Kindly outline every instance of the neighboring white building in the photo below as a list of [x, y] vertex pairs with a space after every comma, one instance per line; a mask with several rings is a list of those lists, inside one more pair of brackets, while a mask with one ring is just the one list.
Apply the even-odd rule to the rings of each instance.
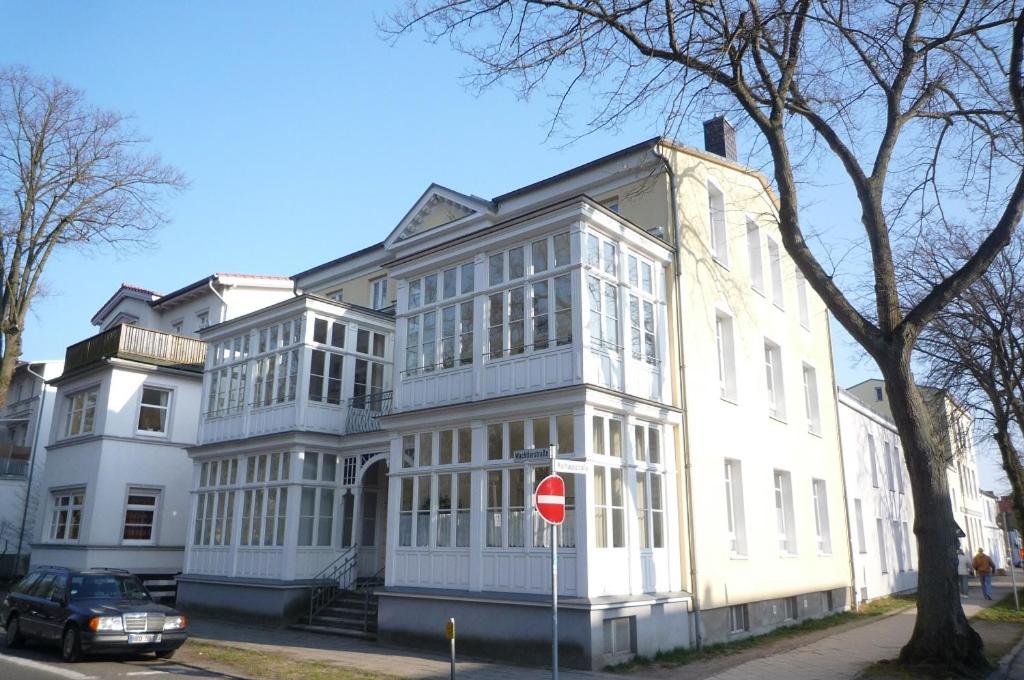
[[191, 333], [206, 325], [249, 311], [261, 298], [266, 305], [294, 295], [290, 282], [283, 278], [216, 274], [165, 296], [123, 285], [92, 320], [102, 332], [67, 348], [62, 374], [49, 382], [57, 387], [53, 423], [48, 435], [48, 460], [43, 477], [40, 525], [32, 555], [32, 564], [55, 564], [79, 568], [99, 566], [124, 568], [162, 582], [181, 571], [189, 510], [192, 467], [184, 449], [196, 442], [205, 346], [200, 340], [173, 332]]
[[998, 499], [992, 492], [982, 490], [980, 494], [983, 508], [982, 527], [982, 546], [992, 559], [999, 569], [1007, 569], [1009, 564], [1007, 538], [1005, 532], [1000, 528], [1003, 521], [999, 518]]
[[46, 458], [46, 443], [54, 407], [56, 390], [44, 382], [62, 373], [63, 361], [34, 361], [18, 363], [13, 373], [0, 418], [0, 578], [23, 573], [27, 566], [31, 543], [34, 539], [39, 495]]
[[917, 590], [916, 539], [913, 535], [914, 515], [912, 493], [895, 423], [872, 410], [850, 393], [839, 389], [839, 416], [847, 494], [847, 517], [850, 527], [851, 550], [854, 566], [854, 595], [857, 604], [883, 596]]
[[[951, 504], [955, 520], [962, 533], [961, 546], [967, 554], [973, 554], [979, 546], [987, 548], [984, 537], [982, 496], [978, 484], [977, 459], [974, 441], [974, 422], [969, 412], [954, 401], [947, 391], [925, 386], [919, 386], [927, 404], [947, 462], [947, 480]], [[850, 392], [869, 408], [887, 418], [892, 418], [884, 381], [877, 379], [870, 379], [849, 388]]]
[[[740, 637], [848, 607], [850, 563], [827, 313], [781, 248], [767, 179], [729, 159], [657, 138], [487, 201], [432, 184], [383, 243], [295, 275], [297, 298], [208, 329], [201, 336], [209, 343], [199, 444], [189, 450], [194, 459], [192, 525], [180, 602], [259, 615], [286, 616], [304, 608], [312, 584], [328, 578], [343, 585], [384, 574], [373, 624], [388, 639], [436, 637], [448, 616], [477, 622], [460, 639], [497, 650], [513, 639], [521, 658], [548, 653], [548, 534], [531, 508], [531, 490], [547, 469], [546, 461], [520, 457], [523, 451], [557, 444], [560, 455], [589, 463], [587, 474], [569, 477], [568, 519], [559, 538], [562, 637], [568, 661], [591, 668], [692, 643]], [[732, 130], [719, 120], [719, 141]]]

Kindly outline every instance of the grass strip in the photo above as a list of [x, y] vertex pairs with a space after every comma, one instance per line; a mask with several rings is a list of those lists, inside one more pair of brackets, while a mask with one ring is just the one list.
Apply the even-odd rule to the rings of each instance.
[[1018, 593], [1019, 600], [1023, 609], [1019, 610], [1015, 607], [1013, 592], [1007, 595], [990, 607], [983, 609], [972, 617], [972, 620], [1008, 623], [1024, 623], [1024, 588], [1021, 588]]
[[274, 654], [238, 647], [189, 640], [181, 649], [175, 659], [186, 663], [193, 662], [197, 665], [201, 665], [205, 662], [212, 662], [221, 671], [227, 670], [245, 677], [272, 680], [381, 680], [394, 677], [347, 668], [324, 662], [300, 660], [285, 654]]
[[604, 668], [608, 672], [626, 673], [654, 666], [680, 666], [727, 656], [782, 640], [794, 638], [813, 632], [831, 628], [848, 623], [903, 610], [915, 605], [915, 595], [881, 597], [864, 605], [859, 610], [843, 612], [817, 619], [809, 619], [797, 624], [781, 627], [767, 633], [743, 638], [729, 642], [706, 645], [700, 650], [693, 648], [681, 648], [659, 653], [652, 658], [638, 656], [629, 661]]

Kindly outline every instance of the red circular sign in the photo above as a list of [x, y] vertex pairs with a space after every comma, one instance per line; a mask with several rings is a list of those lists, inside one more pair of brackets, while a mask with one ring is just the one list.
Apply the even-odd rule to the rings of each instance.
[[565, 516], [565, 487], [564, 480], [557, 475], [548, 475], [538, 485], [534, 497], [534, 506], [547, 523], [559, 525], [563, 523]]

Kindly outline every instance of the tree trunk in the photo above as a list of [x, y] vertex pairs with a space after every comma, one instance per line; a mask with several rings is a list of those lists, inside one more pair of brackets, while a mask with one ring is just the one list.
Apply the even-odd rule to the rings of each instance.
[[4, 332], [4, 343], [2, 357], [0, 357], [0, 408], [6, 403], [7, 394], [14, 372], [20, 358], [22, 346], [21, 330], [14, 332]]
[[910, 365], [909, 353], [894, 348], [888, 361], [878, 361], [884, 377], [892, 414], [897, 425], [909, 473], [915, 512], [914, 530], [918, 547], [918, 571], [917, 614], [912, 637], [902, 649], [899, 658], [901, 664], [939, 664], [948, 668], [977, 668], [986, 666], [981, 637], [971, 628], [961, 605], [957, 572], [957, 551], [958, 543], [948, 489], [944, 452], [934, 432], [930, 412], [915, 382]]

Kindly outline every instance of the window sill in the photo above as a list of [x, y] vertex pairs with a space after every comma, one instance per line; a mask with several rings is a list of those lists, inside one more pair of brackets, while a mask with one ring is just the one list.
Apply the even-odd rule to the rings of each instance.
[[777, 308], [779, 310], [784, 312], [785, 308], [783, 304], [775, 301], [772, 302], [773, 306]]
[[823, 438], [823, 436], [822, 432], [820, 428], [816, 429], [808, 428], [808, 434], [809, 434], [818, 438]]
[[738, 401], [735, 397], [724, 395], [720, 395], [720, 400], [733, 406], [739, 406]]
[[783, 559], [794, 559], [800, 557], [799, 553], [784, 552], [780, 552], [779, 557]]
[[724, 260], [717, 255], [712, 254], [712, 260], [717, 264], [727, 271], [731, 271], [730, 266], [727, 260]]
[[140, 430], [135, 431], [136, 436], [145, 437], [166, 439], [170, 435], [166, 432], [144, 431]]
[[763, 287], [759, 287], [752, 284], [751, 289], [756, 293], [763, 298], [767, 298], [766, 293]]
[[729, 558], [730, 560], [745, 561], [749, 561], [749, 556], [745, 554], [735, 553], [730, 553]]
[[769, 419], [775, 421], [784, 425], [788, 424], [788, 422], [784, 416], [780, 416], [775, 414], [769, 413], [768, 415]]

